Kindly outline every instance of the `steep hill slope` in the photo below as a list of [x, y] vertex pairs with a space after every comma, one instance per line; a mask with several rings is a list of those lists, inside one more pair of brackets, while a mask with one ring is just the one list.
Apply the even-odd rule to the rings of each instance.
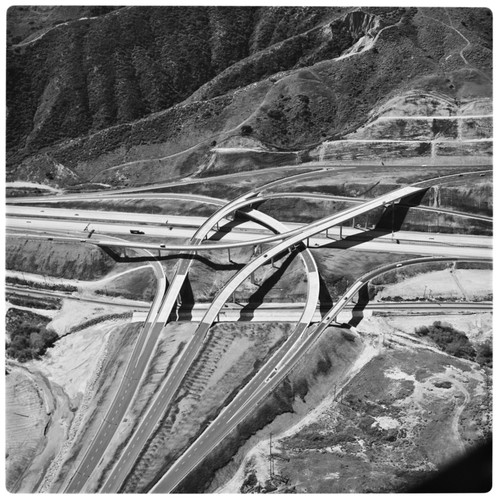
[[[309, 8], [127, 7], [92, 16], [85, 16], [62, 24], [8, 48], [7, 72], [7, 151], [9, 179], [27, 179], [61, 186], [99, 181], [111, 184], [146, 183], [185, 175], [212, 167], [217, 160], [215, 147], [244, 145], [265, 150], [303, 150], [300, 162], [325, 141], [336, 141], [366, 124], [367, 116], [391, 100], [406, 93], [440, 94], [444, 99], [462, 106], [472, 101], [491, 99], [492, 35], [491, 13], [488, 9], [400, 8]], [[9, 10], [9, 30], [14, 33], [20, 23], [14, 7]], [[480, 156], [488, 157], [492, 151], [480, 149]]]

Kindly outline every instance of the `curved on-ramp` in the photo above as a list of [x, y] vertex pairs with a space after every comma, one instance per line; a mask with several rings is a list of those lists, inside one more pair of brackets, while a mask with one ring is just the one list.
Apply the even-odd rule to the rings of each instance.
[[[426, 262], [455, 261], [484, 262], [486, 259], [466, 259], [451, 257], [422, 257], [382, 266], [365, 274], [354, 282], [336, 304], [327, 312], [323, 318], [295, 349], [288, 354], [272, 371], [268, 371], [255, 378], [221, 411], [219, 415], [185, 451], [154, 486], [150, 489], [149, 493], [171, 493], [190, 472], [194, 470], [221, 441], [228, 435], [252, 412], [262, 399], [272, 392], [305, 353], [316, 341], [362, 286], [375, 277], [397, 268]], [[245, 398], [240, 396], [246, 391]]]
[[[204, 333], [197, 331], [172, 369], [152, 407], [141, 422], [152, 421], [150, 411], [158, 411], [154, 405], [158, 402], [161, 408], [168, 406], [169, 402], [197, 354], [201, 345], [193, 340], [196, 336], [203, 344], [204, 336], [208, 331], [209, 325]], [[194, 252], [190, 251], [186, 259], [180, 261], [176, 267], [175, 275], [166, 294], [163, 298], [156, 315], [153, 327], [157, 338], [160, 330], [171, 314], [189, 270]], [[230, 213], [240, 207], [253, 204], [258, 198], [258, 191], [254, 190], [239, 197], [218, 210], [200, 227], [191, 240], [192, 245], [196, 250], [213, 226]], [[105, 449], [102, 446], [103, 438], [93, 440], [96, 450], [89, 449], [82, 463], [78, 468], [65, 491], [70, 492], [80, 491], [92, 473], [91, 461], [97, 464]], [[102, 491], [107, 491], [120, 485], [133, 462], [135, 457], [140, 451], [149, 434], [136, 432], [134, 438], [142, 442], [137, 446], [129, 445], [125, 453], [128, 465], [114, 468], [113, 472], [104, 485]], [[317, 299], [319, 295], [319, 278], [315, 263], [309, 250], [304, 250], [305, 257], [304, 262], [308, 267], [308, 276], [311, 280], [309, 287], [313, 289], [317, 288], [317, 295], [312, 307], [308, 301], [303, 315], [314, 315]], [[119, 403], [119, 410], [114, 410], [115, 402], [119, 399], [123, 401], [124, 397], [118, 394], [112, 404], [113, 413], [104, 420], [116, 428], [107, 429], [106, 441], [109, 442], [130, 403], [132, 398], [128, 397], [126, 403]], [[246, 215], [267, 225], [284, 230], [284, 226], [270, 217], [253, 210], [246, 213]], [[145, 371], [149, 361], [140, 364], [140, 360], [151, 355], [155, 343], [144, 344], [142, 350], [138, 353], [134, 369], [140, 368]], [[289, 177], [286, 181], [312, 176], [309, 172]], [[269, 187], [275, 185], [276, 181], [263, 185]], [[113, 475], [121, 477], [115, 479]], [[312, 292], [307, 295], [312, 297]], [[136, 451], [133, 456], [132, 450]]]
[[[199, 353], [206, 339], [210, 328], [222, 308], [233, 291], [227, 284], [214, 300], [204, 316], [199, 326], [185, 348], [181, 356], [176, 362], [169, 375], [163, 383], [161, 388], [123, 452], [122, 456], [114, 466], [112, 471], [100, 491], [102, 493], [110, 493], [118, 490], [125, 479], [154, 428], [157, 421], [166, 410], [187, 372]], [[316, 306], [319, 296], [319, 276], [316, 264], [309, 250], [304, 248], [299, 254], [303, 261], [307, 271], [308, 285], [306, 303], [301, 317], [292, 337], [295, 339], [300, 336], [309, 324], [316, 310]], [[234, 206], [239, 205], [240, 199], [251, 200], [256, 196], [256, 192], [250, 192], [230, 203], [218, 211], [202, 226], [197, 234], [197, 240], [200, 244], [204, 236], [213, 226], [216, 222], [234, 210]], [[271, 217], [254, 210], [245, 214], [250, 217], [278, 231], [286, 231], [286, 227]], [[188, 259], [182, 261], [180, 265], [172, 284], [178, 280], [178, 287], [172, 291], [172, 298], [175, 299], [186, 276], [192, 261], [189, 254]], [[252, 274], [254, 267], [249, 270], [247, 265], [229, 282], [240, 284]]]

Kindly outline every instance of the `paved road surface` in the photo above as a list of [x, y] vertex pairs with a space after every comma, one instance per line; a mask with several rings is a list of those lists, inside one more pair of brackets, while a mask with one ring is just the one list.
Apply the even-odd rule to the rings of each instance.
[[266, 365], [221, 412], [218, 416], [169, 469], [150, 491], [152, 493], [171, 493], [191, 471], [242, 421], [259, 403], [265, 396], [271, 392], [286, 375], [295, 364], [314, 343], [337, 316], [359, 289], [376, 276], [401, 266], [405, 266], [425, 262], [454, 260], [458, 259], [434, 258], [419, 258], [404, 262], [387, 265], [368, 273], [354, 283], [339, 301], [335, 304], [318, 325], [303, 338], [303, 343], [295, 345], [295, 349], [291, 351], [274, 367]]
[[[112, 472], [107, 479], [100, 492], [106, 493], [118, 491], [134, 464], [140, 452], [155, 428], [157, 422], [164, 414], [187, 372], [198, 355], [211, 327], [224, 303], [216, 298], [208, 309], [184, 352], [176, 364], [154, 400], [133, 436], [130, 438], [124, 453], [115, 465]], [[313, 258], [308, 250], [304, 249], [300, 254], [307, 271], [308, 281], [308, 299], [301, 314], [297, 328], [296, 326], [297, 335], [301, 334], [303, 328], [307, 327], [314, 314], [319, 295], [319, 277], [317, 268]], [[269, 225], [274, 227], [276, 231], [286, 231], [286, 226], [259, 212], [247, 214]], [[224, 209], [219, 210], [219, 217], [232, 210], [234, 205], [240, 203], [238, 198]], [[215, 221], [210, 221], [202, 228], [202, 234], [212, 227]], [[182, 272], [187, 272], [191, 261], [189, 259]]]
[[[236, 278], [231, 280], [214, 302], [207, 312], [197, 332], [200, 332], [200, 339], [196, 341], [202, 343], [213, 320], [223, 306], [229, 296], [239, 284], [238, 279], [246, 280], [245, 274], [253, 271], [287, 249], [293, 248], [306, 238], [311, 238], [319, 233], [375, 208], [392, 203], [421, 191], [422, 188], [408, 186], [394, 191], [383, 196], [363, 203], [353, 208], [347, 209], [333, 216], [330, 216], [303, 227], [292, 230], [282, 236], [274, 236], [254, 240], [246, 245], [282, 241], [273, 248], [257, 258], [245, 267], [243, 272], [237, 273]], [[67, 491], [79, 491], [88, 476], [92, 464], [107, 447], [108, 437], [114, 432], [113, 428], [119, 423], [124, 412], [123, 408], [125, 404], [115, 400], [101, 428], [102, 432], [96, 436], [91, 448], [87, 453], [80, 469], [69, 485]], [[145, 357], [151, 349], [143, 348], [137, 352], [139, 357], [134, 367], [142, 367], [142, 371], [134, 372], [130, 364], [127, 368], [127, 372], [123, 385], [123, 392], [121, 400], [130, 400], [135, 391], [133, 383], [140, 377], [145, 365], [141, 359], [142, 353]], [[266, 364], [266, 369], [276, 370], [283, 359], [298, 351], [298, 342], [302, 337], [310, 321], [306, 321], [297, 329], [302, 332], [288, 347], [282, 358], [278, 362], [273, 358], [271, 363]], [[172, 374], [179, 378], [178, 384], [182, 380], [183, 372], [186, 373], [201, 345], [196, 346], [196, 342], [190, 342], [185, 359], [187, 364], [179, 367]], [[168, 245], [168, 248], [186, 251], [197, 250], [199, 245], [186, 245], [182, 246]], [[248, 199], [243, 199], [241, 205], [235, 204], [231, 209], [242, 208], [248, 204]], [[237, 396], [248, 400], [247, 387]], [[107, 239], [105, 243], [93, 240], [92, 243], [112, 245]], [[265, 198], [257, 196], [250, 202], [258, 201]], [[159, 323], [151, 324], [153, 333]], [[273, 378], [270, 371], [266, 383]], [[159, 315], [161, 306], [155, 312], [155, 317]], [[172, 397], [166, 390], [167, 400]], [[258, 391], [250, 397], [258, 397]], [[231, 248], [230, 244], [226, 244], [226, 248]], [[148, 342], [144, 338], [143, 345]], [[206, 244], [205, 249], [211, 246]], [[149, 356], [145, 361], [147, 365]], [[193, 350], [191, 355], [191, 345]]]

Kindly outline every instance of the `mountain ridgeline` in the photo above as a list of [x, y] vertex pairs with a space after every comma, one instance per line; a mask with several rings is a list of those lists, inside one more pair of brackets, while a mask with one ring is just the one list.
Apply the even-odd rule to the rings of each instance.
[[133, 7], [89, 9], [66, 7], [11, 7], [8, 12], [7, 83], [7, 180], [28, 180], [61, 186], [106, 183], [112, 185], [143, 184], [207, 170], [214, 162], [213, 147], [250, 145], [269, 151], [300, 151], [303, 157], [326, 141], [337, 141], [365, 125], [368, 116], [389, 100], [410, 93], [434, 94], [458, 104], [492, 97], [492, 14], [488, 9], [440, 8], [201, 7]]

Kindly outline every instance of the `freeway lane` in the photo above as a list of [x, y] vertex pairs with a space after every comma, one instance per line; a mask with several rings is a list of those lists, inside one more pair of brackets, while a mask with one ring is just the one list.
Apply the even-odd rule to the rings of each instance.
[[[217, 317], [217, 322], [251, 322], [255, 323], [264, 322], [298, 322], [306, 304], [302, 302], [293, 303], [269, 302], [255, 304], [226, 304]], [[365, 310], [372, 311], [414, 312], [420, 314], [435, 312], [488, 311], [492, 309], [492, 302], [485, 301], [477, 302], [458, 301], [454, 302], [424, 301], [415, 301], [393, 302], [385, 301], [366, 304]], [[33, 290], [28, 287], [6, 285], [7, 292], [16, 295], [39, 297], [55, 297], [68, 300], [104, 304], [136, 310], [134, 315], [137, 321], [144, 322], [152, 305], [125, 299], [111, 299], [73, 296], [66, 293], [49, 290]], [[208, 303], [196, 303], [187, 316], [180, 315], [178, 321], [185, 321], [200, 322], [211, 304]], [[319, 306], [311, 319], [311, 324], [321, 321], [322, 316]], [[256, 306], [247, 314], [242, 310], [245, 305]], [[354, 307], [354, 303], [350, 302], [343, 309], [349, 311]]]
[[[167, 215], [156, 215], [154, 219], [147, 213], [142, 214], [142, 218], [138, 218], [138, 212], [128, 213], [131, 217], [124, 219], [124, 212], [94, 211], [94, 216], [92, 211], [69, 209], [58, 209], [66, 213], [60, 217], [68, 217], [71, 212], [78, 212], [81, 219], [93, 220], [126, 220], [141, 223], [147, 222], [152, 223], [155, 219], [158, 224], [164, 224], [167, 218], [169, 225], [186, 225], [199, 227], [206, 218], [190, 217], [192, 224], [183, 224], [179, 219], [186, 219], [186, 217]], [[163, 193], [157, 194], [145, 193], [140, 195], [115, 195], [111, 194], [98, 196], [86, 195], [84, 201], [127, 200], [134, 199], [177, 200], [222, 206], [226, 204], [226, 200], [198, 195], [193, 195], [178, 193]], [[361, 203], [367, 201], [367, 198], [340, 196], [317, 193], [293, 192], [281, 192], [276, 194], [272, 193], [263, 197], [267, 200], [287, 198], [298, 198], [327, 201], [340, 201], [352, 203]], [[17, 205], [7, 205], [6, 211], [8, 215], [25, 214], [29, 216], [34, 216], [47, 213], [52, 210], [53, 217], [59, 217], [55, 210], [48, 208], [44, 209], [32, 207], [24, 212], [21, 210], [22, 204], [33, 204], [42, 203], [44, 199], [36, 198], [14, 198], [9, 201]], [[450, 215], [457, 217], [468, 218], [492, 223], [492, 217], [484, 215], [458, 211], [449, 209], [427, 206], [412, 206], [411, 210]], [[44, 202], [57, 203], [68, 201], [74, 201], [74, 197], [59, 196], [58, 198], [48, 198]], [[195, 219], [200, 219], [199, 223], [194, 223]], [[116, 215], [121, 214], [121, 219]], [[103, 218], [102, 213], [107, 215]]]
[[[72, 492], [80, 491], [89, 476], [91, 471], [96, 464], [96, 458], [100, 457], [107, 447], [113, 436], [117, 426], [126, 410], [129, 402], [136, 392], [142, 372], [134, 369], [134, 363], [144, 346], [156, 340], [161, 330], [155, 329], [154, 324], [154, 319], [158, 313], [161, 301], [167, 287], [167, 280], [163, 268], [147, 250], [142, 252], [152, 258], [153, 267], [157, 275], [157, 290], [156, 295], [145, 322], [137, 339], [126, 367], [125, 373], [113, 401], [83, 457], [75, 473], [66, 486], [66, 491]], [[143, 360], [142, 370], [146, 368], [148, 360]]]
[[[49, 224], [56, 224], [50, 219], [58, 219], [57, 224], [69, 230], [84, 230], [90, 222], [90, 227], [98, 233], [116, 233], [129, 234], [132, 228], [141, 230], [150, 235], [173, 237], [185, 237], [185, 234], [176, 233], [179, 227], [190, 228], [198, 228], [207, 221], [207, 217], [162, 215], [134, 212], [109, 212], [97, 211], [39, 207], [15, 206], [6, 206], [6, 214], [15, 224], [16, 218], [19, 218], [18, 225], [25, 223], [34, 224], [34, 227], [43, 227], [40, 222], [45, 220]], [[433, 212], [449, 214], [491, 222], [492, 217], [464, 213], [441, 209], [434, 209], [430, 207], [413, 207]], [[257, 233], [262, 233], [262, 226], [252, 221], [244, 221], [231, 228], [236, 231], [245, 231]], [[303, 227], [308, 224], [303, 223], [285, 222], [291, 229]], [[97, 224], [104, 221], [118, 223], [126, 223], [126, 225], [112, 224]], [[231, 223], [230, 219], [220, 219], [219, 224]], [[346, 237], [353, 232], [350, 228], [344, 228]], [[63, 223], [62, 219], [66, 219], [72, 223]], [[290, 194], [290, 198], [301, 197]], [[267, 200], [272, 198], [269, 196], [263, 196]], [[471, 235], [462, 235], [467, 239]], [[408, 230], [406, 234], [412, 234]]]
[[[290, 236], [286, 239], [249, 263], [229, 280], [224, 288], [216, 297], [196, 331], [195, 336], [199, 333], [205, 336], [217, 315], [236, 288], [258, 268], [278, 255], [291, 248], [301, 245], [301, 241], [336, 224], [377, 207], [405, 197], [411, 196], [422, 190], [418, 188], [404, 187], [395, 190], [360, 206], [348, 209], [332, 216], [327, 217], [309, 225], [298, 235]], [[289, 351], [296, 351], [299, 344], [302, 340], [310, 321], [299, 323], [297, 328], [289, 338], [273, 356], [259, 371], [248, 385], [236, 396], [235, 401], [246, 398], [250, 387], [254, 387], [253, 380], [259, 380], [263, 377], [267, 377], [274, 372], [287, 356]]]
[[[134, 370], [145, 370], [162, 326], [167, 322], [171, 314], [189, 270], [194, 252], [190, 251], [186, 258], [177, 264], [174, 277], [168, 289], [156, 314], [152, 329], [152, 342], [148, 341], [138, 353]], [[158, 401], [157, 411], [164, 411], [164, 406], [168, 405], [180, 382], [195, 358], [204, 339], [204, 335], [199, 337], [200, 342], [197, 347], [194, 337], [189, 341], [182, 354], [176, 361], [163, 385], [159, 397], [155, 398], [153, 405]], [[120, 485], [152, 430], [144, 432], [146, 425], [155, 424], [157, 420], [151, 418], [154, 413], [150, 410], [143, 421], [144, 426], [133, 435], [134, 445], [129, 445], [121, 462], [128, 461], [126, 466], [122, 463], [114, 469], [114, 472], [103, 487], [104, 491], [108, 488], [112, 491]], [[195, 250], [202, 242], [212, 227], [224, 217], [238, 208], [253, 204], [259, 200], [257, 191], [250, 191], [224, 206], [207, 219], [190, 241]], [[131, 394], [127, 393], [127, 384], [119, 401], [116, 396], [109, 413], [111, 419], [110, 424], [117, 427], [131, 401]], [[81, 490], [92, 473], [91, 463], [82, 463], [75, 473], [73, 482], [67, 488], [66, 492], [75, 492]], [[103, 440], [94, 439], [94, 450], [87, 452], [87, 456], [97, 463], [107, 447]], [[268, 225], [281, 225], [270, 217], [255, 210], [247, 210], [246, 216], [260, 221]], [[280, 184], [294, 181], [298, 179], [312, 177], [310, 172], [293, 175], [285, 180], [279, 180]], [[314, 273], [309, 271], [308, 275], [312, 281], [311, 274], [315, 274], [317, 287], [317, 292], [319, 296], [319, 279], [315, 266]], [[113, 429], [111, 426], [106, 435], [108, 444], [112, 436]], [[311, 308], [306, 305], [306, 309], [312, 317], [315, 306]], [[274, 181], [263, 185], [270, 188], [277, 183]], [[308, 250], [304, 250], [304, 256], [312, 258]], [[137, 382], [140, 378], [139, 372], [134, 372]]]
[[[194, 250], [198, 252], [208, 250], [224, 250], [258, 245], [263, 239], [264, 229], [259, 232], [240, 230], [228, 232], [222, 226], [220, 232], [215, 230], [209, 232], [208, 238], [217, 233], [220, 238], [217, 243], [207, 243], [206, 239], [201, 246], [169, 242], [176, 239], [193, 237], [194, 229], [174, 228], [165, 236], [165, 229], [142, 226], [141, 230], [149, 237], [165, 238], [165, 243], [123, 240], [119, 243], [102, 234], [107, 233], [130, 235], [130, 225], [110, 224], [93, 224], [91, 228], [97, 230], [89, 240], [89, 233], [82, 231], [88, 226], [84, 223], [76, 223], [46, 220], [32, 220], [28, 224], [26, 219], [8, 218], [6, 224], [10, 234], [24, 235], [28, 238], [50, 240], [73, 243], [95, 244], [99, 246], [138, 249], [183, 251]], [[339, 227], [329, 230], [328, 237], [320, 235], [311, 238], [306, 242], [310, 248], [328, 247], [333, 248], [351, 248], [364, 251], [428, 254], [434, 255], [439, 245], [444, 255], [466, 256], [467, 248], [476, 248], [486, 256], [491, 253], [491, 237], [486, 236], [446, 233], [395, 231], [393, 236], [384, 231], [376, 235], [374, 231], [368, 232], [356, 228]], [[67, 231], [67, 235], [46, 234], [47, 231], [56, 229], [60, 232]], [[290, 229], [294, 232], [305, 226], [298, 224], [289, 224]], [[352, 240], [356, 240], [357, 245], [352, 248]]]
[[[188, 272], [192, 260], [188, 256], [186, 260], [181, 261], [177, 264], [173, 280], [169, 287], [160, 304], [155, 310], [154, 320], [151, 326], [151, 334], [148, 342], [144, 342], [134, 353], [127, 368], [131, 368], [131, 372], [126, 372], [122, 385], [109, 410], [105, 420], [106, 426], [102, 433], [104, 437], [96, 436], [84, 459], [77, 469], [71, 481], [64, 491], [71, 493], [81, 491], [96, 466], [97, 466], [132, 400], [133, 396], [153, 352], [158, 337], [172, 311]], [[200, 243], [211, 228], [224, 214], [224, 208], [218, 211], [201, 226], [190, 242], [196, 245]], [[177, 373], [181, 366], [190, 367], [186, 363], [191, 361], [183, 354], [177, 361], [170, 373], [167, 380]], [[135, 384], [130, 384], [130, 379], [135, 380]], [[248, 194], [245, 198], [254, 196], [252, 194]], [[145, 326], [144, 331], [150, 331]], [[130, 451], [126, 457], [130, 458]], [[188, 343], [188, 352], [191, 343]], [[137, 453], [141, 452], [139, 447]]]
[[[304, 353], [309, 349], [362, 286], [375, 277], [401, 266], [407, 266], [425, 262], [444, 261], [457, 261], [462, 259], [436, 257], [438, 258], [419, 258], [383, 266], [366, 274], [355, 282], [344, 295], [331, 309], [309, 335], [303, 338], [303, 342], [292, 351], [276, 366], [261, 370], [237, 395], [223, 410], [217, 417], [170, 468], [150, 491], [150, 493], [171, 493], [191, 471], [204, 460], [211, 451], [253, 410], [265, 396], [271, 392], [293, 367]], [[484, 261], [481, 259], [471, 259], [471, 261]]]
[[[101, 489], [103, 493], [118, 491], [154, 429], [158, 420], [162, 417], [190, 367], [196, 358], [207, 336], [211, 323], [202, 322], [203, 327], [197, 329], [191, 340], [160, 389], [159, 393], [151, 405], [128, 444], [121, 457], [115, 465], [112, 472]], [[308, 273], [308, 297], [298, 325], [297, 330], [307, 327], [314, 314], [319, 295], [319, 277], [317, 267], [309, 250], [305, 249], [300, 254]], [[219, 211], [200, 229], [198, 237], [201, 243], [203, 234], [207, 232], [217, 220], [233, 210], [233, 206], [239, 203], [242, 196]], [[287, 227], [266, 215], [253, 210], [246, 214], [272, 227], [277, 231], [286, 231]], [[185, 259], [181, 264], [180, 276], [182, 280], [188, 272], [192, 259]], [[255, 197], [256, 193], [252, 192], [243, 196], [247, 199]], [[209, 310], [215, 306], [211, 305]]]
[[[377, 199], [350, 210], [342, 212], [336, 216], [335, 222], [333, 222], [331, 217], [322, 220], [307, 227], [304, 231], [300, 230], [297, 235], [290, 233], [287, 234], [288, 239], [274, 248], [271, 252], [275, 252], [278, 248], [282, 251], [290, 246], [297, 244], [305, 237], [311, 236], [328, 228], [332, 225], [339, 223], [371, 209], [381, 205], [393, 202], [397, 199], [396, 195], [403, 197], [420, 191], [415, 188], [408, 187], [403, 188], [383, 197], [383, 199]], [[277, 241], [283, 238], [275, 238], [274, 240], [269, 239], [266, 241]], [[214, 310], [221, 304], [214, 304]], [[269, 257], [269, 252], [263, 256]], [[341, 219], [346, 216], [348, 219]], [[242, 207], [247, 203], [242, 203]], [[183, 250], [188, 248], [184, 246]], [[286, 243], [285, 247], [281, 246]], [[268, 259], [261, 263], [267, 262]], [[293, 239], [298, 237], [298, 240]], [[262, 243], [262, 240], [257, 241]]]

